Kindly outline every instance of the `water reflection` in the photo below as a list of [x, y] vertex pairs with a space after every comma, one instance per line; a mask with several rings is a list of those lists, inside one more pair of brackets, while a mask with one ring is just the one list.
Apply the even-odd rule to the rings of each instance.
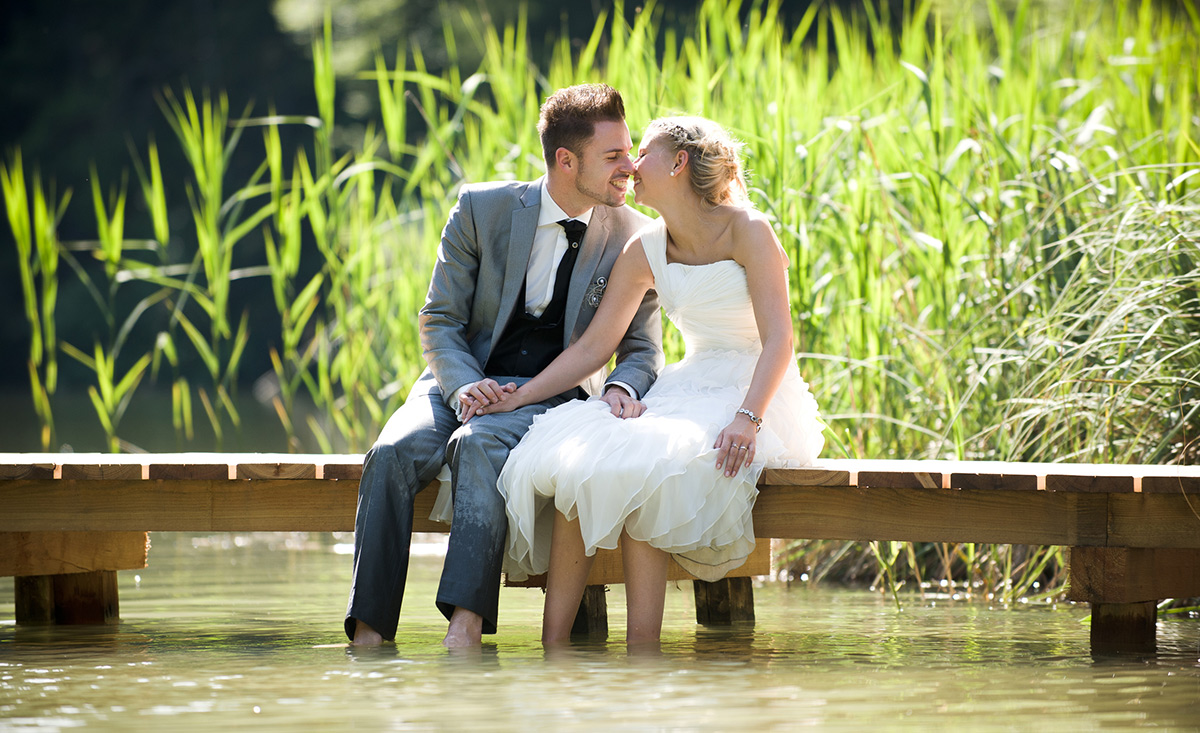
[[0, 600], [0, 730], [57, 729], [90, 725], [128, 730], [203, 729], [231, 726], [278, 729], [529, 729], [788, 729], [808, 725], [834, 730], [940, 727], [968, 730], [1160, 728], [1191, 731], [1200, 725], [1200, 624], [1185, 620], [1160, 623], [1158, 656], [1091, 659], [1083, 608], [1027, 607], [1009, 610], [977, 604], [911, 601], [899, 612], [889, 600], [869, 593], [767, 586], [756, 589], [757, 625], [712, 629], [695, 626], [690, 586], [683, 582], [669, 591], [662, 645], [657, 651], [627, 649], [623, 643], [624, 597], [618, 586], [608, 593], [611, 637], [546, 651], [539, 642], [540, 591], [507, 588], [502, 595], [501, 632], [476, 651], [453, 654], [439, 647], [445, 625], [432, 604], [440, 558], [416, 557], [398, 644], [367, 650], [345, 648], [340, 628], [351, 561], [335, 552], [336, 537], [154, 534], [150, 568], [121, 575], [122, 623], [110, 627], [36, 628], [12, 626], [12, 586], [6, 582]]

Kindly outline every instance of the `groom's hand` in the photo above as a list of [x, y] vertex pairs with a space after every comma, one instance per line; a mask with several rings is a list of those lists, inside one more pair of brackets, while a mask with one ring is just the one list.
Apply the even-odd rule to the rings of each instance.
[[516, 390], [516, 384], [512, 382], [502, 385], [492, 378], [485, 378], [468, 387], [460, 393], [459, 400], [462, 405], [461, 420], [463, 424], [467, 423], [470, 419], [481, 412], [481, 408], [504, 401], [510, 393]]
[[623, 388], [619, 386], [609, 386], [600, 399], [608, 404], [614, 416], [624, 419], [639, 417], [645, 410], [645, 405], [633, 397]]

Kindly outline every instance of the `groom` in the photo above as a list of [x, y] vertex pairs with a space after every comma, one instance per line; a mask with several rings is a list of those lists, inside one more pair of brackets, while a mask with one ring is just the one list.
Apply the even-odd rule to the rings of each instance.
[[[595, 313], [613, 265], [625, 242], [649, 219], [624, 205], [632, 165], [630, 136], [620, 95], [607, 85], [581, 85], [558, 90], [542, 105], [538, 128], [547, 168], [546, 176], [531, 183], [506, 182], [463, 186], [444, 230], [426, 301], [419, 318], [421, 341], [428, 365], [401, 408], [390, 418], [365, 460], [356, 515], [353, 579], [344, 629], [354, 645], [371, 645], [394, 639], [406, 580], [415, 494], [433, 480], [444, 463], [450, 466], [454, 498], [451, 532], [436, 603], [450, 623], [443, 643], [449, 647], [479, 645], [482, 633], [495, 633], [501, 566], [506, 543], [507, 515], [495, 482], [503, 464], [536, 415], [558, 404], [587, 395], [578, 389], [509, 413], [473, 417], [466, 426], [458, 419], [461, 394], [498, 396], [502, 385], [534, 376], [582, 334]], [[599, 372], [582, 385], [589, 393], [599, 393], [617, 417], [634, 417], [644, 409], [638, 399], [651, 386], [661, 362], [661, 328], [657, 300], [651, 290], [618, 349], [616, 367], [606, 383]]]

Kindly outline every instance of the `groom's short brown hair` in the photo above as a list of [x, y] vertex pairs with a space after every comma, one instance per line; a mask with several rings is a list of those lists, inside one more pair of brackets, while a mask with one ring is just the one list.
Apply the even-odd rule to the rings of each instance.
[[553, 167], [556, 153], [559, 148], [565, 148], [577, 156], [581, 155], [583, 147], [595, 133], [595, 123], [603, 121], [625, 121], [625, 110], [621, 94], [607, 84], [582, 84], [561, 89], [552, 94], [541, 107], [538, 130], [542, 145], [544, 158], [548, 166]]

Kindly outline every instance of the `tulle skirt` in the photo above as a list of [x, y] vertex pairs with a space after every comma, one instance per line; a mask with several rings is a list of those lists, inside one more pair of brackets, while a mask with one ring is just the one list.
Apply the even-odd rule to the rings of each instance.
[[810, 465], [825, 442], [817, 405], [793, 363], [764, 417], [754, 463], [730, 478], [715, 467], [717, 454], [713, 446], [720, 431], [731, 422], [743, 402], [759, 353], [708, 349], [666, 367], [643, 400], [648, 409], [639, 418], [619, 419], [598, 399], [566, 403], [539, 416], [506, 463], [498, 482], [509, 516], [507, 571], [515, 580], [547, 571], [554, 511], [579, 520], [586, 550], [590, 556], [598, 548], [615, 548], [623, 529], [632, 537], [673, 554], [685, 569], [704, 580], [716, 580], [743, 563], [755, 546], [751, 513], [757, 494], [757, 481], [764, 467]]

